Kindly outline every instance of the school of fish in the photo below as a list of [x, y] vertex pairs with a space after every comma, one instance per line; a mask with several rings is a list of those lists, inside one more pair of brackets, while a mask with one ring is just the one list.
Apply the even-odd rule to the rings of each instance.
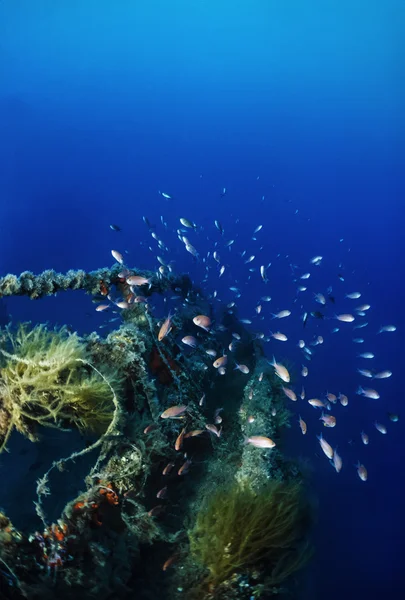
[[[335, 276], [340, 288], [336, 296], [331, 286], [323, 290], [311, 290], [311, 278], [326, 260], [322, 255], [309, 256], [299, 265], [289, 263], [291, 278], [295, 286], [295, 296], [285, 299], [285, 306], [275, 306], [275, 312], [267, 312], [266, 305], [272, 301], [272, 261], [261, 255], [262, 247], [257, 247], [258, 240], [266, 226], [259, 224], [251, 231], [254, 249], [238, 248], [237, 238], [227, 239], [224, 226], [219, 220], [213, 220], [207, 236], [197, 222], [184, 216], [178, 217], [178, 226], [171, 229], [163, 215], [158, 226], [153, 226], [147, 217], [142, 218], [157, 247], [149, 245], [149, 249], [155, 257], [157, 278], [162, 278], [172, 271], [172, 264], [183, 249], [190, 257], [192, 267], [198, 266], [202, 271], [201, 280], [206, 286], [213, 288], [207, 297], [221, 309], [236, 315], [245, 283], [249, 286], [249, 296], [253, 298], [254, 306], [249, 316], [237, 319], [245, 326], [252, 326], [252, 333], [256, 339], [262, 340], [272, 368], [287, 402], [297, 403], [297, 429], [305, 436], [311, 435], [318, 440], [320, 449], [337, 474], [344, 468], [344, 447], [339, 452], [322, 433], [323, 428], [339, 430], [351, 403], [362, 401], [388, 402], [384, 397], [383, 380], [394, 376], [378, 354], [378, 341], [380, 334], [394, 333], [397, 326], [390, 324], [376, 326], [365, 320], [372, 308], [371, 304], [356, 302], [365, 295], [361, 291], [344, 290], [345, 278], [342, 264]], [[290, 359], [288, 347], [300, 350], [303, 361], [312, 361], [319, 348], [330, 344], [333, 337], [344, 328], [351, 329], [353, 344], [364, 344], [365, 351], [356, 354], [356, 364], [352, 372], [358, 377], [357, 389], [328, 391], [316, 388], [317, 371], [303, 363], [298, 374], [289, 372]], [[240, 377], [251, 377], [249, 365], [238, 363], [233, 357], [241, 338], [237, 332], [229, 330], [229, 345], [221, 349], [205, 348], [208, 367], [222, 377], [232, 369]], [[123, 267], [122, 274], [131, 290], [131, 299], [108, 297], [109, 303], [98, 304], [96, 311], [103, 313], [110, 308], [118, 313], [129, 308], [132, 302], [149, 303], [140, 294], [143, 286], [151, 286], [151, 280], [126, 269], [124, 254], [117, 250], [111, 250], [112, 257]], [[192, 320], [195, 333], [180, 336], [180, 342], [185, 352], [195, 352], [203, 339], [227, 328], [216, 324], [214, 315], [195, 314]], [[219, 438], [223, 435], [221, 408], [217, 408], [211, 422], [202, 430], [188, 431], [182, 425], [175, 443], [175, 449], [180, 452], [185, 438], [207, 434]], [[172, 335], [172, 320], [179, 303], [187, 304], [188, 300], [179, 295], [174, 295], [163, 300], [171, 308], [162, 319], [156, 334], [158, 342], [163, 343], [167, 336]], [[371, 426], [383, 436], [389, 432], [385, 423], [367, 421], [367, 406], [364, 429], [357, 434], [361, 449], [370, 443]], [[271, 450], [277, 444], [261, 430], [246, 439], [245, 443], [262, 450]], [[180, 404], [168, 408], [161, 415], [161, 419], [177, 419], [183, 422], [189, 409], [187, 405]], [[282, 323], [294, 320], [296, 333], [270, 330], [271, 320]], [[360, 481], [367, 482], [368, 470], [360, 460], [367, 462], [363, 455], [354, 466]], [[325, 325], [320, 335], [305, 336], [310, 329], [309, 323]], [[185, 455], [185, 461], [178, 471], [178, 475], [185, 475], [192, 466], [192, 460]], [[376, 381], [375, 389], [362, 384], [361, 377]], [[388, 420], [394, 423], [400, 418], [397, 413], [387, 412]], [[158, 492], [157, 498], [166, 498], [166, 487]], [[166, 200], [171, 200], [173, 196], [163, 192], [158, 193]], [[170, 462], [163, 471], [164, 476], [174, 467]], [[232, 268], [227, 259], [231, 251], [234, 255]], [[109, 225], [114, 232], [121, 232], [121, 227]], [[255, 423], [254, 415], [249, 415], [248, 423]], [[226, 188], [222, 188], [221, 199], [226, 195]], [[335, 309], [338, 295], [340, 310]], [[257, 331], [258, 322], [265, 331]], [[254, 385], [260, 385], [262, 374]], [[361, 329], [363, 334], [360, 338], [356, 332]], [[204, 406], [204, 395], [200, 401], [200, 406]], [[230, 284], [224, 289], [225, 278]], [[262, 323], [268, 319], [268, 328]], [[235, 263], [240, 265], [235, 272]]]

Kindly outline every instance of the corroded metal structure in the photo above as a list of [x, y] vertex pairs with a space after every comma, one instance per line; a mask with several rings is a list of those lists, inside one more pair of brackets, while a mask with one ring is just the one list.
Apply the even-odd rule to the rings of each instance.
[[[104, 600], [166, 598], [170, 600], [189, 598], [236, 599], [269, 598], [291, 590], [291, 574], [303, 564], [309, 552], [302, 520], [307, 511], [303, 504], [295, 507], [291, 519], [299, 515], [299, 522], [290, 525], [288, 541], [296, 563], [280, 564], [275, 553], [274, 564], [243, 562], [243, 553], [238, 550], [239, 564], [224, 577], [209, 578], [210, 567], [201, 557], [206, 556], [207, 539], [198, 527], [207, 508], [207, 499], [220, 488], [222, 499], [236, 490], [249, 489], [254, 498], [273, 480], [288, 486], [302, 481], [297, 466], [282, 456], [282, 430], [289, 422], [279, 381], [264, 356], [260, 342], [242, 326], [234, 315], [224, 314], [224, 326], [202, 332], [193, 322], [194, 315], [207, 314], [214, 318], [209, 302], [186, 276], [162, 276], [135, 269], [131, 272], [150, 278], [150, 286], [142, 286], [143, 301], [134, 301], [118, 266], [90, 272], [72, 271], [62, 275], [49, 270], [37, 276], [25, 271], [20, 276], [8, 275], [0, 279], [0, 296], [27, 295], [34, 300], [66, 290], [84, 290], [101, 303], [114, 290], [129, 302], [122, 314], [122, 323], [103, 338], [97, 332], [79, 339], [81, 367], [89, 376], [105, 382], [111, 395], [111, 422], [101, 433], [81, 436], [79, 447], [67, 456], [61, 453], [37, 479], [31, 532], [15, 527], [5, 512], [0, 514], [0, 576], [2, 598], [19, 599], [75, 598]], [[10, 328], [0, 336], [0, 391], [10, 393], [10, 360], [15, 373], [23, 373], [29, 350], [10, 341], [16, 330]], [[170, 333], [161, 342], [158, 338], [160, 323], [149, 307], [148, 298], [174, 289], [184, 300], [172, 320]], [[247, 365], [248, 375], [228, 368], [222, 377], [213, 366], [208, 350], [222, 351], [229, 343], [230, 330], [240, 335], [234, 359]], [[29, 407], [29, 390], [23, 383], [25, 422], [20, 431], [41, 446], [41, 424], [46, 424], [38, 418], [38, 403]], [[64, 440], [77, 423], [71, 413], [65, 411], [63, 419], [52, 422]], [[245, 442], [251, 435], [269, 435], [276, 443], [275, 449], [259, 449]], [[65, 489], [64, 509], [54, 512], [64, 497], [58, 481], [73, 481], [78, 491], [69, 497]], [[187, 406], [179, 419], [162, 419], [160, 414], [171, 406]], [[31, 368], [46, 369], [51, 359], [44, 348], [45, 359], [30, 358]], [[199, 341], [196, 348], [183, 348], [180, 340], [183, 335], [195, 335]], [[67, 385], [74, 366], [62, 370], [60, 385]], [[13, 413], [0, 396], [0, 412]], [[18, 404], [22, 400], [13, 387], [12, 401]], [[7, 469], [8, 454], [2, 453], [0, 460]], [[208, 515], [207, 522], [218, 523], [219, 516]], [[47, 390], [50, 404], [57, 390]], [[51, 336], [67, 336], [56, 329]], [[268, 548], [257, 556], [270, 556]], [[268, 543], [252, 536], [256, 544]], [[290, 578], [283, 581], [283, 567]]]

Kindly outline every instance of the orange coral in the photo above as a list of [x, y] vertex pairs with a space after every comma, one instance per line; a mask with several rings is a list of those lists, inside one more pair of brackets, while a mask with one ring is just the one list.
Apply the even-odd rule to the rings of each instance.
[[[100, 494], [105, 496], [106, 499], [109, 504], [114, 505], [118, 505], [119, 503], [119, 498], [115, 491], [112, 490], [111, 487], [111, 484], [107, 484], [106, 488], [102, 488], [100, 490]], [[107, 488], [111, 489], [105, 489]]]
[[106, 296], [108, 295], [109, 291], [108, 287], [104, 281], [102, 280], [99, 281], [100, 291], [101, 295]]

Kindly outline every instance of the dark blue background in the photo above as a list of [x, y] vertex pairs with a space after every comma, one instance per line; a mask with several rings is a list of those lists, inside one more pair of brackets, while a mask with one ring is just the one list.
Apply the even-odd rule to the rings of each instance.
[[[205, 263], [195, 263], [175, 235], [179, 216], [195, 220], [203, 229], [188, 236], [202, 257], [222, 240], [212, 221], [220, 219], [227, 239], [236, 238], [232, 251], [219, 247], [227, 270], [219, 281], [216, 263], [211, 262], [206, 291], [217, 289], [225, 304], [234, 298], [228, 286], [240, 286], [239, 315], [254, 320], [253, 331], [282, 330], [291, 338], [285, 346], [273, 341], [266, 346], [268, 354], [295, 362], [297, 376], [302, 358], [295, 344], [302, 335], [301, 302], [310, 310], [319, 309], [311, 295], [332, 285], [340, 313], [366, 301], [371, 304], [368, 327], [356, 332], [368, 342], [361, 346], [352, 343], [352, 326], [334, 321], [310, 322], [303, 337], [322, 334], [326, 341], [309, 364], [310, 374], [305, 384], [311, 396], [341, 391], [349, 396], [348, 408], [336, 407], [338, 426], [324, 434], [343, 456], [344, 466], [339, 476], [318, 453], [319, 414], [305, 403], [291, 408], [308, 420], [309, 434], [302, 438], [295, 419], [288, 443], [293, 454], [308, 458], [319, 503], [316, 531], [317, 552], [311, 571], [308, 598], [340, 600], [342, 595], [359, 598], [400, 598], [404, 588], [402, 547], [404, 532], [404, 420], [391, 424], [385, 411], [401, 412], [403, 403], [404, 327], [404, 109], [404, 4], [400, 0], [280, 1], [147, 0], [11, 0], [0, 2], [0, 273], [96, 267], [112, 264], [110, 249], [128, 250], [128, 263], [156, 269], [156, 246], [141, 218], [146, 214], [169, 247], [176, 271], [188, 271], [197, 283], [204, 279]], [[68, 323], [82, 332], [95, 329], [106, 320], [83, 294], [68, 294], [36, 303], [17, 298], [6, 301], [14, 319]], [[354, 395], [359, 383], [368, 384], [356, 374], [358, 351], [374, 351], [376, 370], [391, 369], [394, 377], [376, 383], [382, 397], [376, 401]], [[294, 303], [296, 285], [292, 282], [290, 262], [312, 272], [307, 294]], [[267, 286], [247, 268], [272, 262]], [[290, 319], [275, 325], [269, 314], [286, 307], [293, 311]], [[272, 296], [272, 303], [263, 305], [264, 321], [255, 316], [254, 307], [264, 293]], [[362, 484], [353, 465], [359, 459], [367, 465], [370, 479]], [[398, 332], [375, 335], [380, 325], [394, 322]], [[382, 436], [373, 428], [375, 418], [387, 424], [388, 436]], [[238, 253], [244, 250], [258, 257], [247, 267]], [[309, 259], [318, 253], [325, 257], [320, 268], [309, 266]], [[362, 446], [358, 436], [363, 427], [370, 435], [370, 446]], [[344, 300], [345, 292], [362, 291], [361, 301]], [[252, 232], [258, 223], [265, 225], [254, 242]], [[123, 226], [122, 234], [109, 230], [110, 222]], [[167, 232], [160, 223], [160, 214], [169, 222]], [[337, 335], [329, 333], [336, 324], [342, 329]], [[173, 195], [167, 202], [157, 190]]]

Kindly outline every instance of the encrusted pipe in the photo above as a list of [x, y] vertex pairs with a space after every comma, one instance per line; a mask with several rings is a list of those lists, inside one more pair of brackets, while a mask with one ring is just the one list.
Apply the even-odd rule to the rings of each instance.
[[[70, 270], [66, 273], [59, 273], [53, 270], [46, 270], [37, 275], [29, 271], [25, 271], [19, 275], [8, 274], [0, 279], [0, 296], [27, 296], [34, 300], [47, 296], [54, 295], [59, 292], [69, 290], [83, 290], [87, 293], [94, 295], [108, 295], [111, 285], [125, 284], [125, 279], [119, 277], [119, 273], [123, 269], [121, 265], [116, 265], [111, 268], [101, 268], [94, 271], [87, 272], [83, 270]], [[131, 273], [143, 276], [151, 280], [151, 286], [143, 286], [142, 293], [146, 296], [156, 293], [162, 293], [169, 289], [173, 290], [178, 287], [185, 295], [191, 286], [190, 280], [185, 276], [175, 276], [171, 274], [163, 276], [152, 271], [129, 269]]]

